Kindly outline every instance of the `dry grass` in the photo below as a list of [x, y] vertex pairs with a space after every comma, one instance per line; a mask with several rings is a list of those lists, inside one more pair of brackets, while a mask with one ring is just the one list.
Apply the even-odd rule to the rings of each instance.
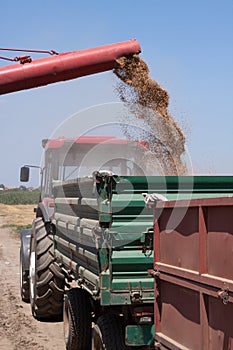
[[34, 209], [35, 205], [9, 205], [1, 204], [0, 202], [0, 227], [9, 225], [16, 226], [25, 226], [30, 225], [35, 217], [35, 213], [33, 211], [33, 207]]

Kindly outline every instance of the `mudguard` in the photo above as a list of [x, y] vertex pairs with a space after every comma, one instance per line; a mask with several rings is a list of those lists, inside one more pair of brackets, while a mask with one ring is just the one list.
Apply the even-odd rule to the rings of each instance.
[[45, 224], [46, 223], [51, 222], [51, 218], [54, 212], [54, 208], [50, 208], [48, 203], [52, 201], [51, 200], [50, 198], [44, 198], [43, 201], [38, 204], [38, 207], [36, 211], [36, 217], [42, 217]]
[[29, 265], [30, 249], [31, 231], [31, 229], [23, 229], [25, 230], [21, 230], [20, 235], [21, 244], [22, 260], [23, 269], [25, 270], [29, 270]]

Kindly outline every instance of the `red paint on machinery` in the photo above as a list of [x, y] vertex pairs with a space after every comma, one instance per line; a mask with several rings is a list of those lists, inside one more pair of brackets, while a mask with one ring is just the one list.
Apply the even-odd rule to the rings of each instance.
[[128, 41], [82, 50], [71, 52], [63, 53], [53, 56], [37, 59], [30, 62], [30, 60], [23, 64], [12, 65], [0, 68], [0, 94], [4, 94], [26, 89], [42, 86], [49, 84], [73, 79], [88, 75], [110, 70], [114, 68], [115, 61], [121, 57], [140, 53], [140, 46], [137, 40], [133, 39]]
[[[155, 278], [155, 340], [159, 348], [182, 350], [186, 349], [192, 350], [201, 349], [205, 350], [228, 349], [233, 349], [233, 325], [232, 321], [233, 309], [233, 271], [232, 267], [233, 251], [233, 197], [223, 197], [219, 198], [193, 199], [189, 201], [175, 201], [159, 202], [155, 209], [154, 243], [155, 247], [155, 268], [151, 273]], [[174, 217], [179, 219], [175, 224]], [[156, 215], [160, 211], [161, 216]]]

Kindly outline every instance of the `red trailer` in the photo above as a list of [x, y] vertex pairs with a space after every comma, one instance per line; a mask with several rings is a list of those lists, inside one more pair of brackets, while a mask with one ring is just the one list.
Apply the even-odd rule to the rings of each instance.
[[[154, 268], [153, 274], [155, 278], [155, 349], [190, 350], [233, 350], [233, 197], [220, 198], [193, 199], [189, 201], [172, 201], [158, 202], [155, 211], [154, 238], [155, 245]], [[173, 224], [175, 218], [179, 217], [179, 223]]]

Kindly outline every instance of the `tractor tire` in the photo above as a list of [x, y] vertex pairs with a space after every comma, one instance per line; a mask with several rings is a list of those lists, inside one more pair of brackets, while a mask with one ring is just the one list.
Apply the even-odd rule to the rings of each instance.
[[91, 327], [92, 323], [91, 310], [91, 305], [89, 296], [86, 291], [80, 288], [73, 288], [66, 292], [64, 303], [64, 310], [63, 314], [64, 328], [64, 332], [66, 347], [67, 350], [91, 350]]
[[57, 263], [55, 262], [53, 248], [53, 240], [51, 236], [47, 231], [42, 218], [36, 218], [33, 223], [30, 253], [29, 273], [30, 291], [30, 299], [32, 314], [36, 319], [45, 320], [62, 320], [63, 302], [65, 279], [61, 269]]
[[98, 318], [97, 323], [93, 328], [92, 341], [92, 350], [125, 350], [130, 348], [125, 345], [124, 339], [123, 324], [120, 317], [116, 315], [112, 314], [104, 314]]
[[29, 270], [27, 269], [25, 269], [24, 263], [23, 250], [21, 246], [20, 251], [20, 287], [21, 297], [22, 301], [29, 303], [30, 302], [29, 283]]

